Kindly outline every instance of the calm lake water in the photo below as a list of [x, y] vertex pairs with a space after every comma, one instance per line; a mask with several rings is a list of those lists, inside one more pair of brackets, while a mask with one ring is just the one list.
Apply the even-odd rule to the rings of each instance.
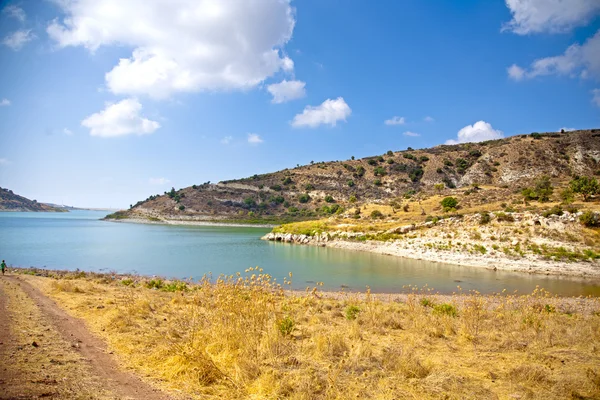
[[79, 269], [89, 271], [112, 271], [169, 277], [198, 279], [209, 272], [213, 275], [243, 273], [246, 268], [258, 265], [281, 282], [289, 272], [293, 272], [293, 287], [299, 289], [314, 286], [314, 282], [324, 281], [324, 289], [340, 289], [343, 285], [354, 291], [364, 291], [368, 284], [374, 292], [402, 292], [405, 285], [428, 286], [442, 293], [455, 292], [459, 284], [464, 290], [476, 289], [484, 293], [516, 290], [520, 293], [529, 293], [538, 285], [556, 294], [567, 295], [600, 295], [600, 282], [495, 271], [335, 249], [267, 242], [258, 239], [270, 229], [258, 228], [167, 226], [120, 223], [99, 221], [107, 212], [89, 211], [75, 211], [67, 213], [14, 213], [0, 212], [0, 258], [5, 259], [9, 265], [55, 269]]

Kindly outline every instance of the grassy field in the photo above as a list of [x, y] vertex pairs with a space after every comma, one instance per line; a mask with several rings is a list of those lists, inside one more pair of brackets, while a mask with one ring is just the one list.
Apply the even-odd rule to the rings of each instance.
[[196, 398], [253, 399], [337, 399], [360, 398], [395, 399], [509, 399], [587, 399], [600, 398], [600, 300], [595, 298], [556, 298], [540, 289], [527, 296], [506, 295], [485, 296], [475, 293], [441, 296], [419, 289], [405, 295], [388, 295], [322, 293], [316, 288], [310, 293], [289, 292], [287, 283], [275, 284], [269, 275], [257, 268], [241, 274], [197, 283], [163, 281], [158, 279], [77, 273], [50, 273], [50, 277], [27, 276], [28, 281], [39, 287], [71, 313], [84, 319], [93, 331], [105, 339], [124, 364], [168, 389]]

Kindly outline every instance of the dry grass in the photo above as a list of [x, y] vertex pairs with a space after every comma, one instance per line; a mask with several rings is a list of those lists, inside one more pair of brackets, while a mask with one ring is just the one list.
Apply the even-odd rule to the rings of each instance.
[[482, 296], [478, 294], [442, 296], [417, 291], [393, 302], [367, 293], [360, 295], [345, 295], [291, 292], [273, 282], [269, 275], [257, 269], [240, 276], [219, 277], [213, 284], [206, 280], [176, 292], [148, 289], [142, 277], [123, 285], [119, 279], [75, 280], [26, 277], [74, 314], [85, 319], [94, 331], [103, 337], [125, 364], [167, 388], [181, 391], [196, 398], [320, 399], [373, 398], [381, 399], [416, 398], [526, 398], [555, 399], [600, 397], [600, 307], [598, 299], [565, 299], [553, 297], [541, 290], [527, 296]]
[[[0, 285], [9, 305], [11, 320], [11, 332], [17, 346], [6, 365], [2, 366], [5, 372], [7, 367], [11, 373], [4, 372], [1, 377], [5, 384], [0, 387], [0, 398], [40, 398], [49, 397], [55, 399], [116, 399], [117, 397], [104, 390], [102, 381], [93, 377], [87, 364], [73, 348], [74, 343], [70, 343], [62, 339], [60, 334], [46, 318], [32, 300], [16, 284], [0, 280]], [[0, 338], [6, 347], [8, 338]]]

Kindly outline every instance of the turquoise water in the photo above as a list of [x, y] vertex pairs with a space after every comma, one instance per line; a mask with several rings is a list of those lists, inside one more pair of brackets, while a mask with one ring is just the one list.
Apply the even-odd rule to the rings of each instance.
[[120, 223], [99, 221], [107, 212], [89, 211], [75, 211], [67, 213], [0, 213], [0, 255], [9, 265], [58, 269], [79, 269], [89, 271], [111, 271], [169, 277], [197, 279], [210, 272], [215, 276], [243, 272], [247, 267], [260, 266], [280, 282], [292, 271], [293, 287], [299, 290], [314, 286], [314, 282], [324, 281], [324, 289], [340, 289], [342, 285], [350, 290], [364, 291], [368, 284], [374, 292], [402, 292], [404, 285], [429, 286], [442, 293], [452, 293], [459, 285], [465, 290], [475, 289], [485, 293], [499, 292], [504, 289], [526, 293], [530, 292], [538, 285], [554, 293], [564, 295], [600, 295], [600, 282], [495, 271], [335, 249], [267, 242], [258, 239], [270, 230], [261, 228], [167, 226]]

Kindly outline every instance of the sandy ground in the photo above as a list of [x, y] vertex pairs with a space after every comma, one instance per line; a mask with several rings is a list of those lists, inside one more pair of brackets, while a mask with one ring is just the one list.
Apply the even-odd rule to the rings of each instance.
[[133, 399], [156, 400], [171, 398], [133, 374], [120, 368], [115, 358], [107, 352], [105, 343], [89, 331], [82, 320], [70, 316], [55, 303], [26, 281], [23, 277], [6, 275], [0, 277], [0, 399], [28, 399], [39, 398], [62, 399]]

